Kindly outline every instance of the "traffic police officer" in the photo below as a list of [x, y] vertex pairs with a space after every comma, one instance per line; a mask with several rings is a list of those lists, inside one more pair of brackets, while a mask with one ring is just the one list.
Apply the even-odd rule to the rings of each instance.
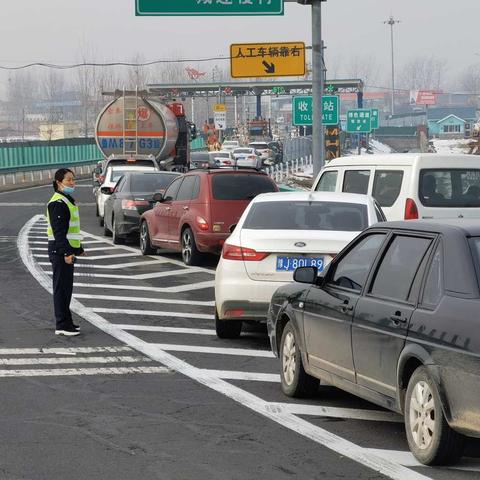
[[53, 293], [56, 324], [55, 335], [75, 336], [80, 334], [80, 327], [73, 323], [70, 307], [73, 289], [74, 265], [76, 256], [85, 255], [84, 251], [81, 245], [80, 222], [79, 211], [71, 195], [75, 189], [75, 181], [73, 171], [62, 167], [55, 174], [53, 185], [55, 192], [47, 204], [48, 240], [48, 252], [53, 271]]

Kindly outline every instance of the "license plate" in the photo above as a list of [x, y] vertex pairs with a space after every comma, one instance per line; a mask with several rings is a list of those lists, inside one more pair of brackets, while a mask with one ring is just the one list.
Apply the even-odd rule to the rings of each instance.
[[324, 265], [324, 257], [297, 257], [277, 256], [276, 271], [293, 271], [299, 267], [308, 267], [312, 266], [317, 267], [319, 272], [323, 271]]

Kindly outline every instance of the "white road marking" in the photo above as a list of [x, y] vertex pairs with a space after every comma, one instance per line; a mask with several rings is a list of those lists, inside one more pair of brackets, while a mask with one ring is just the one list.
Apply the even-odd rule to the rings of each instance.
[[0, 378], [13, 377], [35, 377], [58, 376], [81, 376], [106, 375], [146, 374], [171, 373], [173, 372], [165, 367], [113, 367], [109, 368], [85, 368], [63, 369], [34, 369], [28, 370], [24, 369], [16, 370], [0, 370]]
[[92, 307], [91, 310], [97, 313], [105, 313], [116, 314], [131, 315], [154, 316], [162, 317], [183, 318], [189, 318], [202, 319], [213, 320], [215, 315], [204, 314], [173, 312], [158, 311], [144, 310], [122, 309], [104, 308], [98, 307]]
[[[407, 467], [423, 467], [428, 468], [415, 459], [415, 457], [408, 451], [387, 450], [381, 449], [366, 449], [374, 454]], [[480, 459], [474, 458], [463, 457], [458, 464], [448, 467], [448, 469], [477, 472], [480, 472]]]
[[63, 358], [65, 357], [43, 358], [0, 358], [0, 365], [4, 366], [11, 365], [29, 365], [44, 364], [53, 365], [70, 364], [83, 363], [87, 364], [92, 363], [120, 363], [151, 362], [151, 359], [138, 356], [120, 356], [98, 357], [92, 357], [94, 356], [87, 357], [73, 357]]
[[[74, 274], [77, 276], [83, 276], [97, 278], [112, 278], [121, 279], [144, 280], [156, 278], [163, 278], [171, 276], [182, 275], [186, 275], [196, 273], [204, 273], [202, 269], [190, 268], [192, 269], [179, 270], [175, 271], [157, 272], [144, 274], [128, 275], [112, 274], [96, 273], [92, 273], [78, 272]], [[45, 271], [46, 274], [52, 275], [52, 271]], [[215, 274], [211, 272], [211, 274]]]
[[47, 239], [48, 242], [48, 238], [45, 233], [45, 235], [44, 235], [40, 235], [42, 236], [36, 235], [30, 235], [29, 238], [32, 239]]
[[108, 300], [115, 301], [126, 301], [148, 303], [154, 303], [174, 305], [182, 305], [205, 306], [214, 306], [216, 302], [212, 301], [196, 301], [171, 299], [167, 299], [144, 297], [137, 297], [121, 296], [113, 295], [115, 296], [103, 295], [75, 294], [74, 295], [75, 298], [90, 299]]
[[[89, 256], [85, 258], [85, 260], [89, 261], [92, 260], [97, 260], [110, 259], [128, 257], [134, 257], [138, 256], [138, 254], [130, 253], [125, 253], [123, 254], [104, 255], [94, 256]], [[34, 256], [38, 258], [41, 258], [48, 257], [48, 255], [35, 254]], [[84, 259], [83, 258], [79, 258], [80, 262]], [[77, 264], [81, 266], [81, 263]], [[154, 261], [151, 262], [154, 263]]]
[[157, 287], [133, 285], [97, 284], [99, 283], [74, 283], [74, 287], [103, 289], [126, 290], [130, 290], [132, 291], [137, 290], [146, 292], [169, 293], [178, 293], [214, 287], [215, 281], [206, 281], [193, 284], [171, 287]]
[[68, 354], [79, 354], [102, 353], [110, 353], [133, 352], [132, 348], [125, 346], [107, 346], [105, 347], [82, 347], [60, 348], [55, 347], [49, 348], [0, 348], [0, 355], [31, 355], [46, 354], [44, 355], [55, 354], [61, 355]]
[[[7, 202], [0, 202], [0, 207], [34, 207], [32, 206], [46, 207], [46, 203], [38, 202], [17, 202], [13, 203]], [[82, 202], [76, 204], [79, 206], [85, 206], [89, 207], [97, 205], [94, 203], [80, 203]]]
[[177, 333], [191, 335], [200, 335], [215, 336], [216, 334], [215, 330], [211, 329], [198, 329], [190, 328], [172, 327], [150, 326], [135, 325], [121, 324], [116, 324], [117, 328], [124, 330], [133, 331], [146, 331], [150, 332], [173, 333]]
[[[158, 262], [151, 260], [152, 261], [146, 260], [141, 261], [118, 264], [103, 265], [93, 264], [85, 264], [77, 261], [76, 268], [104, 269], [111, 270], [118, 270], [133, 267], [150, 265], [154, 264], [158, 264]], [[40, 262], [37, 264], [44, 266], [50, 265], [50, 262]], [[33, 255], [36, 257], [48, 257], [48, 255]], [[78, 256], [76, 260], [79, 260]]]
[[39, 244], [46, 245], [48, 243], [48, 239], [47, 239], [43, 241], [34, 241], [28, 242], [31, 244]]
[[193, 353], [203, 353], [219, 355], [247, 356], [252, 357], [275, 358], [272, 352], [267, 350], [257, 350], [251, 349], [231, 348], [213, 347], [195, 346], [185, 345], [167, 344], [155, 343], [154, 345], [159, 349], [166, 351], [188, 352]]
[[208, 369], [204, 369], [204, 371], [213, 376], [226, 380], [239, 380], [254, 381], [267, 382], [280, 383], [281, 379], [279, 374], [272, 374], [251, 372], [231, 371], [216, 370]]
[[95, 244], [104, 243], [108, 243], [108, 242], [100, 240], [82, 240], [82, 246], [88, 244]]
[[[394, 480], [426, 480], [430, 478], [407, 468], [394, 461], [382, 457], [358, 445], [289, 413], [282, 412], [278, 413], [269, 411], [267, 402], [248, 392], [197, 368], [161, 349], [161, 345], [150, 344], [112, 324], [96, 313], [82, 305], [79, 301], [73, 298], [71, 306], [72, 311], [79, 315], [101, 330], [151, 358], [201, 384], [206, 386], [280, 425], [291, 430], [324, 446], [335, 452], [359, 463]], [[37, 266], [28, 248], [28, 239], [27, 234], [30, 226], [41, 217], [35, 215], [20, 231], [17, 243], [21, 258], [30, 272], [43, 288], [52, 293], [51, 280], [41, 268]]]
[[122, 247], [116, 246], [106, 246], [102, 247], [88, 248], [83, 249], [87, 252], [99, 251], [110, 250], [115, 250], [122, 249]]
[[402, 416], [394, 413], [395, 412], [373, 410], [357, 409], [343, 408], [312, 405], [281, 403], [270, 403], [269, 408], [276, 409], [297, 415], [341, 418], [361, 420], [403, 423], [404, 421]]

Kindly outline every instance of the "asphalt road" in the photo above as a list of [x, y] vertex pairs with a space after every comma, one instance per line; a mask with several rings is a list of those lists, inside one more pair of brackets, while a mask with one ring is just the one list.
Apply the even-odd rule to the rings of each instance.
[[418, 465], [408, 451], [401, 417], [331, 387], [322, 385], [315, 399], [292, 400], [280, 393], [278, 361], [271, 355], [265, 330], [252, 328], [238, 340], [220, 340], [215, 337], [213, 321], [213, 283], [216, 258], [211, 257], [203, 268], [185, 268], [176, 253], [142, 257], [137, 245], [115, 246], [104, 236], [95, 216], [92, 191], [87, 182], [81, 182], [74, 196], [79, 203], [88, 256], [79, 260], [76, 269], [73, 309], [83, 335], [70, 339], [55, 337], [48, 257], [46, 252], [45, 205], [52, 193], [50, 186], [0, 194], [0, 426], [0, 479], [155, 479], [170, 480], [260, 479], [264, 480], [303, 479], [465, 479], [480, 478], [479, 444], [471, 441], [467, 457], [455, 468], [429, 468]]

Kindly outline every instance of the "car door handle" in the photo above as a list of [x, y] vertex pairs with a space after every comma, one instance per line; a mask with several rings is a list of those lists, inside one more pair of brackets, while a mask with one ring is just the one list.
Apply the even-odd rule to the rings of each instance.
[[346, 313], [351, 312], [353, 311], [354, 307], [347, 304], [348, 305], [342, 305], [340, 306], [340, 310], [342, 313]]
[[171, 207], [165, 207], [167, 208], [164, 210], [169, 211], [171, 210]]
[[183, 210], [187, 211], [188, 209], [189, 211], [189, 207], [187, 206], [183, 206]]
[[402, 316], [401, 312], [396, 312], [395, 314], [390, 316], [390, 318], [393, 322], [397, 324], [402, 323], [407, 323], [408, 319]]

